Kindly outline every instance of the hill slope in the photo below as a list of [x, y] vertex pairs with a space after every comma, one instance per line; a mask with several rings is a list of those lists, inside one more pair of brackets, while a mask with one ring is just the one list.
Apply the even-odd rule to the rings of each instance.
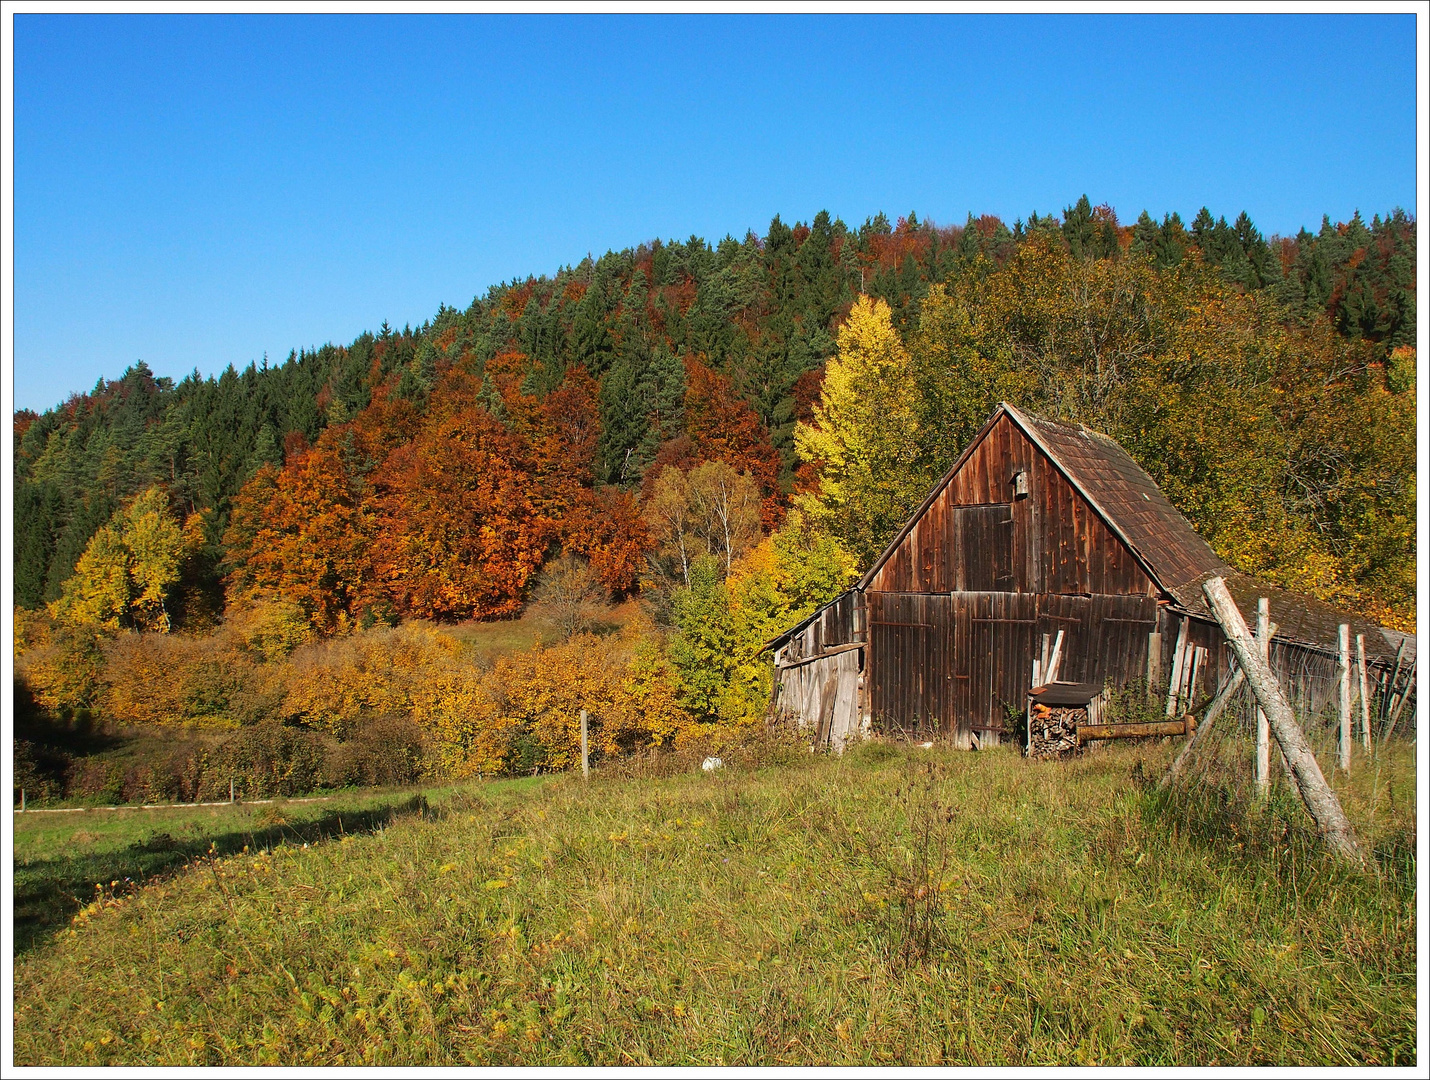
[[15, 980], [17, 1064], [1068, 1064], [1411, 1064], [1415, 1050], [1414, 773], [1408, 752], [1362, 770], [1342, 797], [1385, 872], [1379, 882], [1346, 877], [1317, 856], [1300, 810], [1279, 791], [1266, 811], [1252, 810], [1213, 763], [1202, 794], [1161, 802], [1128, 781], [1165, 766], [1165, 747], [1120, 747], [1068, 763], [1026, 763], [1012, 753], [926, 752], [871, 743], [839, 760], [792, 753], [781, 768], [732, 767], [711, 775], [481, 785], [374, 833], [304, 848], [285, 846], [197, 862], [187, 873], [123, 899], [97, 902], [52, 944], [19, 960]]

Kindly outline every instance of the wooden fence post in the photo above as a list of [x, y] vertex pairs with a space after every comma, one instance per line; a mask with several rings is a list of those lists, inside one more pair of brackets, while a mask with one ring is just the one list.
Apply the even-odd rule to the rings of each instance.
[[1340, 769], [1349, 772], [1351, 764], [1351, 692], [1349, 628], [1348, 624], [1340, 624], [1338, 628], [1337, 649], [1338, 669], [1338, 716], [1339, 720], [1338, 755], [1338, 764]]
[[[1259, 706], [1255, 710], [1256, 738], [1254, 780], [1257, 791], [1263, 795], [1269, 790], [1270, 744], [1269, 725], [1264, 711]], [[1269, 667], [1270, 631], [1269, 599], [1264, 597], [1258, 599], [1257, 618], [1257, 643], [1263, 659]]]
[[1266, 713], [1272, 734], [1282, 749], [1303, 802], [1314, 819], [1323, 838], [1336, 855], [1363, 868], [1367, 865], [1351, 827], [1334, 792], [1326, 782], [1318, 763], [1297, 722], [1293, 711], [1268, 665], [1263, 662], [1255, 643], [1222, 578], [1216, 577], [1203, 584], [1203, 591], [1236, 656], [1257, 699]]
[[1358, 684], [1360, 703], [1361, 732], [1363, 749], [1368, 752], [1371, 748], [1370, 717], [1370, 708], [1364, 635], [1359, 633], [1356, 637], [1357, 655]]
[[580, 714], [581, 754], [583, 779], [589, 779], [588, 731], [588, 717], [587, 710], [581, 709]]

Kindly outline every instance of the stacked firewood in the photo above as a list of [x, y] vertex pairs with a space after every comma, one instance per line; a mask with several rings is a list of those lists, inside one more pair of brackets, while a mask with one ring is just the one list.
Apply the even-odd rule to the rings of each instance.
[[1029, 757], [1047, 759], [1071, 755], [1077, 749], [1077, 724], [1087, 722], [1087, 708], [1075, 706], [1049, 706], [1041, 704], [1033, 704], [1029, 720], [1030, 734]]

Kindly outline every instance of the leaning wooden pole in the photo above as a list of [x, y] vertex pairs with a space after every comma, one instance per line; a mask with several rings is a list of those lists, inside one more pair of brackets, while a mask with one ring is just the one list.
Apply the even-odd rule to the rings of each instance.
[[1398, 647], [1393, 668], [1386, 682], [1381, 701], [1382, 723], [1382, 740], [1387, 738], [1390, 725], [1390, 711], [1395, 690], [1401, 670], [1401, 666], [1406, 649], [1406, 639], [1403, 637]]
[[1269, 666], [1262, 659], [1259, 650], [1222, 578], [1216, 576], [1205, 583], [1203, 589], [1213, 613], [1221, 626], [1257, 700], [1266, 714], [1271, 731], [1285, 756], [1302, 799], [1327, 844], [1334, 854], [1363, 868], [1367, 865], [1351, 827], [1334, 792], [1327, 783], [1289, 704]]

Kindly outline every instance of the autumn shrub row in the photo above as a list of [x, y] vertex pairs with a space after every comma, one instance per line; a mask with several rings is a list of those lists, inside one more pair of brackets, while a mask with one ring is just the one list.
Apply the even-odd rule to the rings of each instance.
[[485, 661], [450, 633], [421, 622], [374, 629], [319, 641], [285, 637], [283, 611], [250, 611], [209, 637], [133, 632], [86, 642], [64, 627], [30, 619], [22, 638], [16, 677], [50, 715], [82, 719], [91, 712], [113, 728], [147, 734], [153, 745], [138, 756], [60, 755], [40, 742], [27, 742], [17, 752], [17, 783], [32, 793], [103, 802], [208, 800], [227, 797], [230, 779], [243, 797], [296, 794], [319, 787], [390, 784], [567, 769], [580, 761], [580, 711], [588, 713], [591, 755], [597, 760], [671, 744], [684, 735], [710, 737], [721, 725], [695, 722], [679, 702], [678, 678], [653, 638], [636, 630], [601, 638], [583, 633], [555, 645]]

